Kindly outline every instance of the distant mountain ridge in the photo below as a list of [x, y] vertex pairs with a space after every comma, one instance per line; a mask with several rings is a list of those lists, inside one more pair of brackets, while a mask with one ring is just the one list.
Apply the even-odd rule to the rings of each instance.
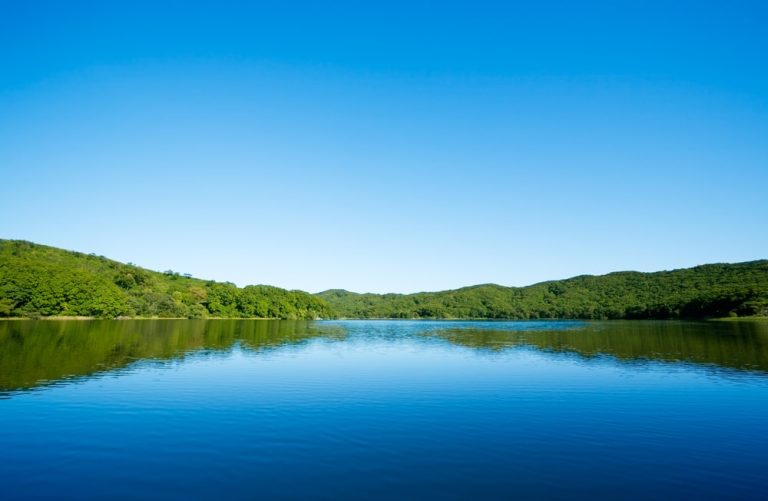
[[502, 319], [569, 318], [592, 319], [660, 319], [768, 315], [768, 260], [729, 264], [711, 264], [676, 270], [650, 273], [616, 272], [600, 276], [583, 275], [563, 280], [548, 281], [524, 287], [507, 287], [495, 284], [474, 285], [454, 290], [408, 294], [355, 293], [338, 288], [316, 294], [261, 285], [238, 288], [233, 284], [198, 279], [171, 271], [157, 272], [95, 256], [17, 240], [0, 240], [0, 317], [80, 316], [110, 318], [120, 317], [255, 318], [311, 319], [320, 318], [393, 318]]
[[629, 271], [615, 272], [600, 276], [582, 275], [563, 280], [547, 281], [523, 287], [507, 287], [495, 284], [476, 285], [448, 291], [393, 294], [356, 293], [338, 289], [327, 290], [317, 294], [326, 301], [339, 316], [351, 318], [475, 318], [498, 319], [571, 318], [590, 319], [657, 319], [768, 315], [768, 259], [734, 264], [711, 264], [676, 270], [647, 273]]

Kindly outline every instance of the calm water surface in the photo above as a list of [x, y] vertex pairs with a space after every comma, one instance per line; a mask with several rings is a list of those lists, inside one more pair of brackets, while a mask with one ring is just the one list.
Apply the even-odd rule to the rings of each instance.
[[12, 321], [0, 322], [0, 498], [283, 498], [571, 498], [578, 497], [763, 499], [768, 491], [768, 322], [457, 322], [397, 321], [302, 322], [276, 321]]

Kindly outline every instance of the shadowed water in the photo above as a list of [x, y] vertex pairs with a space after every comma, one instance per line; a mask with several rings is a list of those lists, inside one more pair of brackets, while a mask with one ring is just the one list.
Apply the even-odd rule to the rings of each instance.
[[478, 498], [606, 496], [621, 498], [761, 498], [768, 485], [768, 433], [768, 322], [507, 322], [347, 321], [331, 322], [162, 320], [158, 321], [0, 321], [0, 482], [3, 499], [52, 497], [63, 498], [328, 498]]

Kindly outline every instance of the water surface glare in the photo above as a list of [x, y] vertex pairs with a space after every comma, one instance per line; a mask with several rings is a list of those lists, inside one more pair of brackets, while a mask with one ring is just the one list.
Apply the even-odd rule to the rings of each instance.
[[600, 322], [330, 321], [316, 322], [225, 320], [199, 321], [0, 321], [0, 496], [4, 499], [49, 498], [317, 498], [565, 498], [602, 496], [614, 498], [763, 498], [768, 482], [768, 322]]

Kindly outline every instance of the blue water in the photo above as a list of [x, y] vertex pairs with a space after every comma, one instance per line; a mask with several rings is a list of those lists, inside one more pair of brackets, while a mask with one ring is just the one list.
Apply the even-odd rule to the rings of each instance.
[[765, 498], [768, 480], [768, 325], [702, 323], [458, 322], [367, 321], [296, 323], [239, 321], [5, 322], [0, 324], [0, 491], [2, 499], [51, 498], [85, 499], [222, 498], [528, 498], [569, 499], [576, 497], [647, 498]]

